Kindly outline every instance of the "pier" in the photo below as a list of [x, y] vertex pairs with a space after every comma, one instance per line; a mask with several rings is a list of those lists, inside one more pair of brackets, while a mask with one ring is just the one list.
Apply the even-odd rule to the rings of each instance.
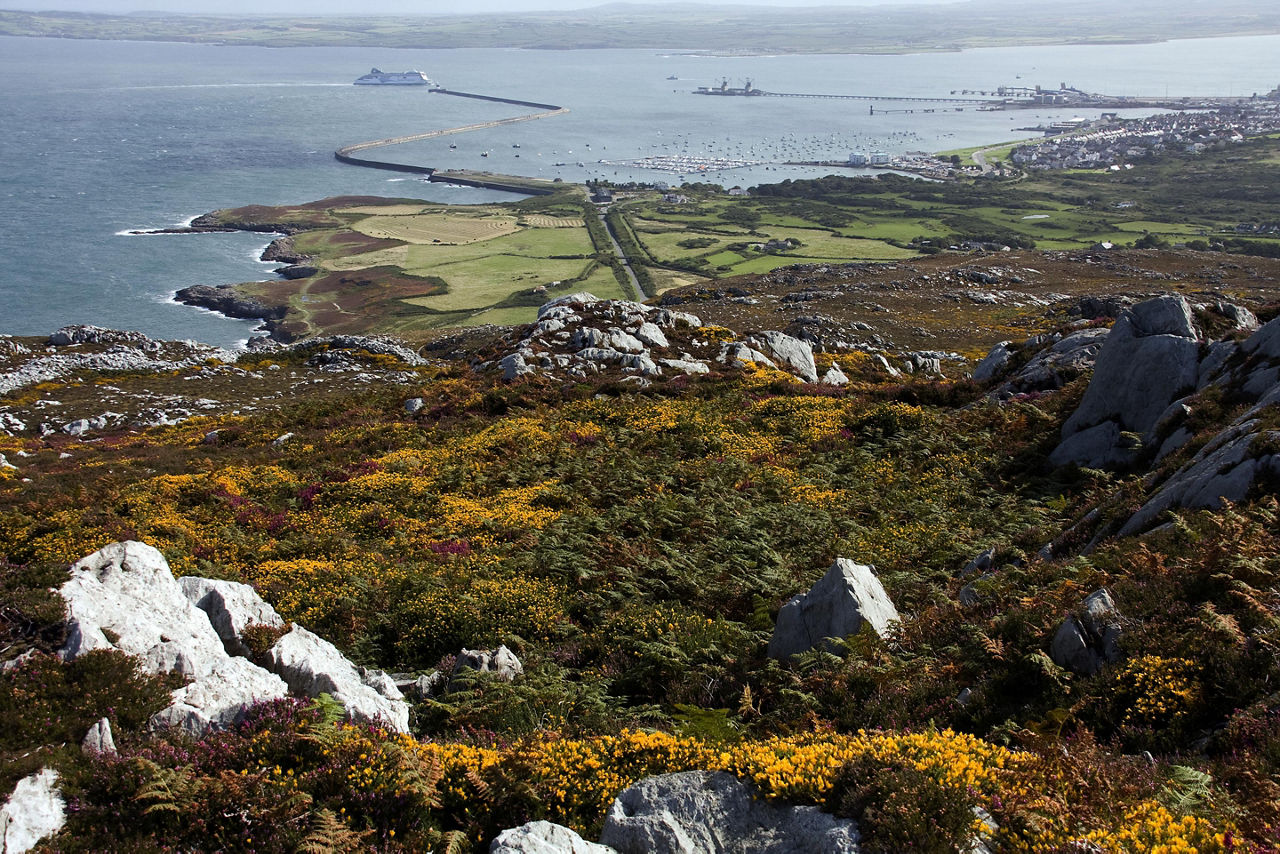
[[539, 110], [533, 113], [450, 128], [438, 129], [415, 134], [356, 143], [339, 148], [334, 153], [335, 159], [347, 164], [392, 171], [426, 175], [429, 182], [450, 183], [536, 195], [545, 195], [554, 192], [553, 188], [540, 186], [540, 182], [494, 175], [486, 172], [455, 171], [441, 171], [436, 168], [353, 156], [357, 153], [384, 147], [551, 117], [570, 112], [567, 108], [556, 105], [436, 88], [432, 88], [431, 93], [523, 106]]
[[990, 105], [1003, 104], [1003, 100], [954, 97], [914, 97], [871, 95], [838, 94], [796, 93], [782, 93], [765, 91], [758, 93], [762, 96], [770, 97], [849, 100], [865, 101], [908, 102], [948, 104], [973, 104]]

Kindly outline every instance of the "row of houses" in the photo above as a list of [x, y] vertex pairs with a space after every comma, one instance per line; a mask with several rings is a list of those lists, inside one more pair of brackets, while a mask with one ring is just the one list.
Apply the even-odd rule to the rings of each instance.
[[1197, 154], [1213, 147], [1238, 143], [1249, 137], [1280, 131], [1280, 103], [1264, 101], [1210, 111], [1162, 114], [1139, 119], [1119, 119], [1109, 115], [1105, 121], [1091, 124], [1088, 130], [1016, 148], [1009, 157], [1015, 165], [1028, 169], [1107, 168], [1120, 169], [1133, 163], [1162, 155], [1183, 152]]

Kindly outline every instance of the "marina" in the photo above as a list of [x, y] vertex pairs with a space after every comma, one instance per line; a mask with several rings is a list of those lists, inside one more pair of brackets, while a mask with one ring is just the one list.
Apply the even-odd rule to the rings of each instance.
[[709, 172], [717, 172], [750, 167], [766, 165], [767, 161], [727, 158], [705, 157], [693, 157], [677, 155], [654, 155], [637, 159], [621, 160], [600, 160], [599, 164], [631, 168], [637, 168], [674, 174], [687, 175]]

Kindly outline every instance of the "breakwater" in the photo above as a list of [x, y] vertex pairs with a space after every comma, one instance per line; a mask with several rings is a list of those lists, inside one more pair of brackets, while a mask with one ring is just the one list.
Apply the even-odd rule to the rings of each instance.
[[432, 88], [430, 93], [529, 107], [537, 112], [456, 127], [432, 130], [421, 133], [361, 142], [341, 147], [334, 152], [335, 158], [343, 163], [377, 169], [426, 175], [429, 182], [450, 183], [535, 195], [551, 194], [555, 189], [535, 180], [467, 171], [442, 171], [434, 167], [354, 156], [359, 152], [522, 122], [531, 121], [568, 113], [568, 108], [557, 105], [437, 88]]

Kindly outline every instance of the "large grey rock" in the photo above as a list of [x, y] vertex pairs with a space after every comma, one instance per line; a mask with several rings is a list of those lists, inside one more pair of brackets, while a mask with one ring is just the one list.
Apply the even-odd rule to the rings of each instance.
[[301, 627], [295, 626], [278, 640], [266, 653], [266, 666], [285, 681], [293, 691], [312, 697], [327, 693], [340, 703], [352, 718], [373, 722], [380, 721], [400, 732], [408, 732], [409, 707], [394, 684], [390, 684], [390, 697], [370, 686], [358, 670], [334, 645]]
[[859, 835], [854, 821], [838, 819], [811, 806], [790, 807], [753, 799], [749, 788], [732, 775], [721, 772], [691, 771], [647, 778], [626, 789], [618, 796], [606, 815], [600, 842], [624, 854], [792, 854], [857, 854]]
[[775, 363], [781, 364], [806, 382], [817, 382], [818, 376], [811, 345], [807, 342], [778, 331], [766, 331], [752, 336], [747, 340], [751, 346], [770, 355]]
[[1122, 633], [1121, 616], [1110, 595], [1105, 589], [1099, 589], [1084, 599], [1080, 614], [1068, 617], [1060, 626], [1051, 642], [1050, 655], [1055, 663], [1080, 675], [1092, 675], [1098, 672], [1104, 664], [1119, 660], [1121, 653], [1119, 642]]
[[644, 321], [635, 331], [635, 336], [646, 345], [650, 347], [666, 348], [670, 346], [669, 341], [658, 325], [649, 321]]
[[1072, 462], [1092, 468], [1114, 468], [1128, 465], [1133, 461], [1140, 446], [1123, 442], [1121, 427], [1115, 421], [1105, 421], [1100, 424], [1083, 430], [1065, 438], [1050, 456], [1050, 461], [1057, 466]]
[[876, 633], [883, 636], [899, 615], [872, 568], [845, 558], [838, 558], [825, 575], [806, 593], [795, 596], [781, 608], [767, 654], [773, 658], [784, 659], [823, 644], [826, 638], [842, 638], [858, 632], [864, 623], [869, 623]]
[[489, 850], [491, 854], [616, 854], [615, 849], [584, 840], [574, 830], [549, 822], [540, 820], [527, 823], [518, 827], [505, 830], [492, 841]]
[[1067, 334], [1035, 354], [1000, 390], [1023, 393], [1058, 389], [1094, 366], [1098, 353], [1111, 330], [1103, 328], [1088, 328]]
[[1259, 354], [1265, 357], [1273, 359], [1280, 358], [1280, 317], [1276, 317], [1261, 327], [1242, 343], [1241, 347], [1248, 354]]
[[206, 614], [210, 623], [221, 639], [227, 651], [233, 655], [249, 657], [252, 653], [242, 640], [243, 631], [251, 625], [263, 625], [275, 628], [283, 628], [285, 623], [272, 606], [265, 602], [250, 585], [227, 581], [187, 576], [177, 580], [178, 584], [189, 601]]
[[1011, 341], [1002, 341], [995, 345], [975, 368], [972, 377], [975, 382], [986, 382], [1001, 374], [1008, 365], [1012, 359], [1013, 351], [1010, 346]]
[[1258, 447], [1275, 446], [1280, 439], [1280, 431], [1253, 432], [1258, 422], [1247, 421], [1224, 431], [1212, 440], [1155, 492], [1119, 531], [1122, 536], [1138, 533], [1149, 527], [1167, 510], [1175, 508], [1220, 508], [1224, 500], [1238, 502], [1247, 497], [1259, 475], [1265, 473], [1280, 474], [1280, 459], [1277, 455], [1258, 451]]
[[56, 771], [46, 768], [20, 780], [4, 806], [0, 811], [0, 850], [5, 854], [22, 854], [32, 848], [43, 839], [58, 832], [65, 823], [65, 804], [57, 785], [59, 777]]
[[533, 373], [534, 369], [527, 364], [524, 357], [521, 353], [513, 353], [506, 356], [498, 362], [503, 372], [503, 376], [504, 380], [511, 381]]
[[1116, 465], [1116, 448], [1100, 445], [1101, 433], [1094, 433], [1087, 442], [1070, 440], [1076, 435], [1111, 422], [1116, 428], [1116, 434], [1127, 431], [1148, 436], [1170, 403], [1196, 387], [1199, 367], [1199, 345], [1189, 306], [1181, 296], [1164, 296], [1142, 302], [1125, 312], [1113, 326], [1098, 355], [1093, 377], [1079, 407], [1062, 428], [1063, 443], [1049, 457], [1054, 464], [1076, 463], [1093, 467]]

